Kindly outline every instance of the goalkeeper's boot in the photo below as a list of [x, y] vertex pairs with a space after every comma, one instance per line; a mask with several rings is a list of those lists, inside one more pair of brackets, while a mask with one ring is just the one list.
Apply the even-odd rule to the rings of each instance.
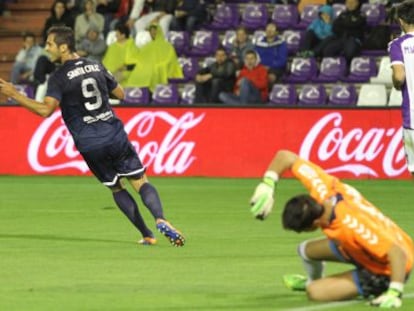
[[168, 221], [162, 219], [158, 219], [157, 222], [156, 226], [158, 231], [166, 237], [173, 246], [180, 247], [184, 245], [185, 243], [185, 239], [181, 232], [179, 231], [171, 225]]
[[294, 291], [306, 291], [307, 279], [305, 276], [297, 274], [289, 274], [283, 276], [283, 280], [286, 287]]
[[138, 244], [143, 245], [155, 245], [157, 242], [157, 240], [152, 236], [148, 237], [145, 237], [138, 241]]

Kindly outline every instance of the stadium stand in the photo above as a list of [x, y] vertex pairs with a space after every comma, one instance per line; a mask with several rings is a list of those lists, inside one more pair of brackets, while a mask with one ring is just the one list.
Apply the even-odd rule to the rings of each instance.
[[304, 84], [302, 88], [299, 93], [298, 100], [298, 105], [301, 106], [322, 106], [326, 104], [327, 100], [327, 96], [326, 91], [324, 85], [320, 84]]
[[357, 104], [357, 106], [361, 107], [362, 106], [366, 107], [367, 106], [386, 106], [387, 104], [387, 93], [385, 85], [381, 84], [363, 84], [360, 89]]
[[275, 84], [272, 89], [269, 95], [270, 105], [276, 105], [291, 106], [296, 105], [297, 101], [297, 93], [294, 85], [292, 84]]

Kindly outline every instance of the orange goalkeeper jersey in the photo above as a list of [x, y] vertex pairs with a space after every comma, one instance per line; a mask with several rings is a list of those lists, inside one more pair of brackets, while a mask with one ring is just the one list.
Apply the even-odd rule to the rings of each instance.
[[330, 175], [317, 165], [299, 158], [294, 164], [292, 168], [293, 173], [309, 191], [311, 196], [320, 204], [338, 194], [342, 197], [335, 206], [330, 224], [322, 229], [325, 235], [336, 243], [343, 256], [352, 262], [376, 274], [389, 275], [391, 271], [387, 254], [394, 242], [399, 245], [405, 250], [407, 256], [406, 273], [412, 269], [414, 251], [412, 239], [399, 227], [366, 199], [354, 188], [342, 182], [334, 176]]

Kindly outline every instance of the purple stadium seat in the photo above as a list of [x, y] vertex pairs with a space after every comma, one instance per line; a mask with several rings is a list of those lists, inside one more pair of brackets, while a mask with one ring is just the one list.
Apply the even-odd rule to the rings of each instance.
[[292, 83], [304, 83], [311, 80], [316, 77], [317, 71], [317, 66], [315, 58], [309, 58], [293, 57], [290, 69], [288, 76], [284, 78], [285, 82]]
[[265, 37], [265, 31], [263, 30], [255, 30], [253, 34], [251, 40], [253, 44], [258, 44], [256, 43], [260, 41], [261, 40]]
[[178, 60], [182, 68], [183, 72], [184, 78], [180, 79], [169, 79], [170, 84], [171, 83], [181, 83], [189, 81], [194, 79], [199, 69], [198, 59], [193, 57], [179, 57]]
[[334, 18], [338, 17], [340, 14], [346, 10], [346, 7], [344, 3], [335, 3], [332, 5], [333, 13]]
[[234, 40], [235, 40], [236, 35], [236, 31], [234, 30], [228, 30], [226, 31], [225, 31], [221, 44], [227, 51], [228, 52], [232, 49]]
[[376, 26], [385, 20], [386, 14], [384, 5], [377, 3], [363, 3], [361, 7], [361, 13], [365, 15], [366, 17], [368, 27], [369, 26]]
[[241, 25], [245, 27], [250, 30], [260, 29], [264, 29], [268, 21], [268, 13], [266, 4], [248, 3], [245, 7], [241, 19]]
[[289, 55], [293, 55], [298, 51], [303, 39], [303, 32], [299, 30], [285, 30], [282, 35], [284, 39], [286, 42]]
[[375, 58], [364, 56], [360, 56], [358, 57], [354, 57], [351, 62], [350, 67], [349, 75], [347, 77], [343, 77], [341, 80], [345, 82], [360, 83], [369, 81], [371, 77], [377, 76], [377, 68]]
[[217, 33], [213, 31], [208, 31], [200, 30], [194, 32], [192, 37], [189, 51], [187, 51], [187, 55], [192, 56], [204, 57], [214, 54], [219, 45], [219, 38]]
[[324, 86], [320, 84], [317, 85], [313, 84], [304, 84], [299, 94], [298, 101], [298, 105], [309, 106], [322, 106], [326, 105], [327, 95], [326, 96], [326, 91]]
[[298, 22], [299, 17], [297, 7], [297, 5], [289, 4], [275, 4], [271, 19], [277, 26], [279, 30], [289, 29], [293, 28]]
[[293, 84], [275, 84], [272, 89], [269, 95], [270, 106], [271, 105], [296, 105], [297, 101], [297, 95], [295, 87]]
[[351, 84], [337, 84], [332, 87], [328, 102], [329, 105], [342, 106], [346, 107], [351, 106], [355, 106], [357, 101], [357, 94], [355, 86]]
[[347, 67], [346, 60], [342, 57], [324, 57], [321, 62], [320, 66], [320, 70], [318, 76], [313, 79], [314, 82], [327, 83], [337, 82], [343, 78], [345, 74]]
[[178, 104], [179, 102], [179, 95], [177, 86], [173, 84], [168, 84], [166, 85], [160, 84], [158, 85], [157, 85], [153, 93], [152, 100], [154, 104], [162, 104], [160, 105], [169, 104]]
[[181, 95], [181, 99], [180, 103], [183, 104], [189, 105], [194, 103], [195, 95], [195, 85], [190, 83], [184, 85]]
[[207, 29], [214, 30], [221, 30], [234, 29], [239, 25], [240, 17], [237, 4], [228, 4], [224, 3], [218, 5], [216, 10], [213, 16], [213, 20], [210, 24], [206, 26]]
[[303, 29], [307, 28], [312, 21], [316, 18], [318, 17], [318, 12], [320, 5], [314, 4], [309, 4], [305, 6], [304, 7], [302, 12], [300, 15], [300, 20], [298, 24], [296, 24], [295, 28], [298, 29]]
[[[14, 86], [19, 92], [20, 93], [32, 99], [35, 99], [35, 91], [33, 87], [33, 86], [26, 84], [18, 84]], [[14, 100], [15, 99], [9, 98], [7, 100], [7, 104], [13, 105], [18, 103]]]
[[183, 31], [169, 31], [167, 38], [167, 39], [174, 47], [176, 51], [177, 55], [181, 56], [181, 55], [185, 54], [186, 50], [188, 49], [189, 43], [189, 35], [187, 32]]
[[149, 104], [150, 102], [150, 93], [148, 88], [130, 87], [129, 88], [125, 88], [125, 98], [123, 102], [125, 104], [134, 104], [138, 105], [145, 104]]

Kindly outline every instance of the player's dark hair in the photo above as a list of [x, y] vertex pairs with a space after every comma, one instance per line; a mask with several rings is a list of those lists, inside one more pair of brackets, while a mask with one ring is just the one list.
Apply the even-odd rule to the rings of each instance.
[[407, 0], [396, 6], [397, 17], [404, 21], [406, 23], [412, 25], [414, 25], [414, 1], [410, 0]]
[[48, 30], [47, 34], [54, 34], [55, 36], [54, 41], [58, 47], [59, 46], [65, 44], [67, 44], [68, 48], [71, 52], [75, 52], [75, 40], [74, 33], [72, 29], [66, 26], [53, 26]]
[[129, 38], [130, 34], [130, 30], [128, 26], [125, 24], [120, 22], [116, 24], [115, 29], [117, 31], [124, 35], [125, 35], [126, 38]]
[[324, 210], [323, 206], [319, 204], [310, 195], [304, 194], [302, 195], [298, 195], [290, 199], [285, 205], [284, 210], [282, 215], [282, 219], [283, 227], [288, 230], [292, 230], [296, 232], [300, 232], [305, 231], [312, 228], [313, 222], [317, 219], [322, 216]]

